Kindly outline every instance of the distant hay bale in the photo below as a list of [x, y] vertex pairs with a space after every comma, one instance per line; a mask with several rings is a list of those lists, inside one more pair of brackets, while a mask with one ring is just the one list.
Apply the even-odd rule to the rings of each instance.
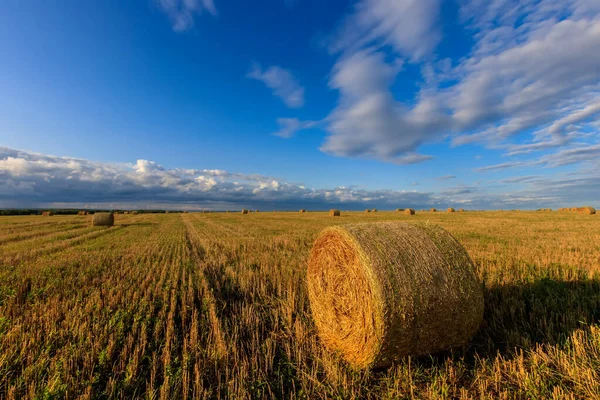
[[583, 207], [579, 207], [577, 211], [581, 214], [585, 214], [590, 215], [596, 214], [596, 210], [593, 207], [587, 206]]
[[578, 208], [577, 207], [574, 207], [570, 208], [570, 211], [578, 211]]
[[254, 211], [257, 213], [260, 211], [257, 209]]
[[305, 209], [301, 209], [300, 208], [299, 213], [306, 213], [306, 210]]
[[126, 215], [129, 214], [129, 211], [124, 211], [125, 216]]
[[340, 210], [335, 209], [331, 209], [329, 212], [329, 216], [336, 217], [342, 216], [341, 215], [341, 214]]
[[437, 212], [437, 210], [438, 209], [432, 208], [428, 211], [433, 212]]
[[312, 314], [321, 340], [326, 347], [337, 352], [355, 368], [388, 367], [396, 360], [409, 355], [423, 355], [462, 345], [469, 341], [482, 322], [484, 306], [482, 286], [475, 274], [475, 268], [466, 251], [448, 232], [433, 224], [414, 225], [402, 222], [380, 222], [329, 227], [320, 233], [311, 250], [307, 274], [308, 292]]
[[397, 207], [396, 212], [401, 212], [405, 211], [405, 209], [399, 208], [398, 209]]
[[365, 209], [365, 213], [369, 213], [372, 211], [369, 209]]
[[101, 213], [96, 213], [93, 215], [92, 222], [92, 226], [109, 226], [109, 227], [114, 225], [114, 214], [112, 213], [107, 213], [103, 212]]
[[83, 216], [87, 215], [87, 211], [79, 211], [78, 214], [79, 216]]
[[453, 208], [451, 207], [447, 209], [447, 212], [452, 213], [454, 213], [456, 210]]
[[166, 209], [165, 214], [169, 214], [170, 212], [171, 211], [167, 210]]
[[465, 209], [461, 208], [457, 211], [461, 212], [465, 212]]
[[249, 214], [249, 210], [245, 209], [244, 209], [240, 212], [243, 214]]
[[136, 210], [132, 211], [131, 210], [131, 214], [136, 215], [138, 214], [138, 211], [134, 211]]
[[44, 211], [43, 213], [42, 211], [42, 216], [54, 216], [54, 213], [50, 211]]
[[370, 210], [373, 212], [378, 212], [378, 210], [374, 208], [375, 209]]
[[415, 215], [415, 210], [410, 208], [408, 208], [404, 210], [404, 214], [409, 215]]

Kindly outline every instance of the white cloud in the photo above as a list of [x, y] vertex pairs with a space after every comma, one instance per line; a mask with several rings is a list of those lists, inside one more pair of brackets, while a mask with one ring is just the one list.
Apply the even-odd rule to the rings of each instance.
[[437, 24], [440, 10], [440, 0], [361, 0], [356, 5], [352, 14], [345, 18], [334, 38], [331, 39], [330, 48], [333, 52], [344, 51], [350, 51], [374, 45], [390, 45], [400, 54], [412, 60], [420, 60], [429, 55], [435, 48], [441, 39], [441, 34]]
[[[599, 143], [600, 65], [600, 9], [596, 0], [461, 0], [461, 16], [474, 40], [473, 48], [467, 55], [453, 59], [436, 59], [435, 50], [440, 41], [439, 15], [441, 3], [437, 1], [385, 0], [361, 0], [329, 41], [329, 48], [338, 58], [330, 74], [330, 87], [339, 92], [339, 102], [325, 119], [327, 135], [321, 150], [337, 156], [373, 158], [388, 162], [422, 161], [432, 158], [418, 152], [422, 145], [442, 140], [450, 134], [454, 146], [477, 144], [491, 148], [506, 149], [508, 156]], [[407, 63], [420, 64], [423, 79], [412, 99], [400, 102], [393, 89], [396, 79], [404, 73], [402, 66]]]
[[253, 63], [247, 75], [248, 78], [254, 79], [263, 82], [266, 86], [272, 90], [274, 95], [278, 97], [290, 108], [300, 108], [304, 106], [304, 94], [305, 90], [298, 82], [291, 71], [277, 66], [271, 66], [263, 71], [259, 63]]
[[[250, 207], [255, 208], [296, 209], [300, 207], [312, 209], [327, 209], [333, 206], [345, 209], [359, 209], [369, 206], [384, 208], [411, 207], [443, 207], [460, 204], [472, 208], [502, 208], [509, 204], [533, 208], [583, 202], [599, 206], [600, 176], [597, 168], [555, 180], [526, 178], [506, 182], [529, 186], [518, 191], [510, 189], [505, 194], [489, 194], [484, 187], [457, 185], [436, 193], [411, 190], [366, 190], [353, 187], [335, 187], [327, 189], [313, 189], [271, 177], [255, 174], [249, 175], [209, 169], [167, 169], [152, 161], [139, 160], [134, 163], [104, 163], [75, 158], [52, 156], [0, 147], [0, 207], [80, 207], [84, 205], [99, 207], [181, 208], [186, 209], [216, 208], [220, 209]], [[546, 161], [559, 163], [572, 162], [586, 150], [567, 152], [558, 159]], [[589, 151], [600, 153], [600, 147]]]
[[174, 31], [181, 32], [191, 29], [195, 24], [195, 18], [205, 12], [207, 12], [214, 16], [218, 14], [213, 0], [157, 0], [160, 8], [166, 13], [170, 20]]
[[278, 118], [277, 122], [279, 126], [279, 131], [273, 134], [282, 138], [290, 138], [294, 136], [297, 131], [303, 130], [312, 128], [319, 125], [322, 121], [301, 121], [296, 118]]

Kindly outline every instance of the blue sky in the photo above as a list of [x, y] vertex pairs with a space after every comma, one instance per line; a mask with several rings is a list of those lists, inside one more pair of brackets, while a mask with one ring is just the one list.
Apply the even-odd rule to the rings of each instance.
[[7, 0], [0, 7], [0, 206], [114, 206], [186, 208], [191, 209], [249, 207], [291, 208], [308, 203], [313, 208], [415, 207], [514, 208], [557, 207], [588, 204], [600, 207], [600, 6], [597, 0], [357, 0], [353, 1], [271, 0], [259, 2], [224, 0], [62, 1], [57, 4], [39, 0]]

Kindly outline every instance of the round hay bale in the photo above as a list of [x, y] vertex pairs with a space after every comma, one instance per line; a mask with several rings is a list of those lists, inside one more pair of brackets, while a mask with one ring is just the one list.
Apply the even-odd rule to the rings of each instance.
[[461, 208], [457, 211], [461, 212], [465, 212], [465, 209]]
[[131, 211], [131, 214], [136, 215], [138, 214], [138, 211]]
[[308, 292], [312, 314], [320, 337], [325, 346], [338, 353], [352, 365], [359, 368], [384, 367], [405, 356], [427, 354], [462, 345], [469, 341], [482, 322], [484, 306], [482, 286], [475, 274], [475, 268], [466, 251], [448, 232], [433, 224], [414, 225], [402, 222], [380, 222], [329, 227], [321, 232], [311, 250], [307, 274]]
[[257, 209], [254, 211], [257, 213], [260, 211]]
[[375, 209], [370, 210], [373, 212], [378, 212], [378, 210], [374, 208]]
[[84, 216], [88, 214], [87, 213], [86, 211], [78, 211], [78, 215], [80, 216]]
[[589, 206], [584, 206], [586, 207], [582, 207], [578, 208], [578, 212], [582, 214], [584, 214], [591, 215], [596, 214], [596, 210], [593, 207]]
[[329, 216], [336, 217], [342, 216], [341, 215], [341, 214], [340, 210], [335, 209], [331, 209], [329, 212]]
[[437, 212], [437, 210], [438, 209], [432, 208], [428, 211], [433, 212]]
[[415, 210], [410, 208], [408, 208], [404, 210], [404, 214], [409, 215], [415, 215]]
[[365, 209], [365, 213], [369, 213], [372, 211], [369, 209]]
[[306, 213], [306, 210], [305, 209], [301, 209], [300, 208], [299, 213]]
[[93, 215], [92, 222], [92, 226], [109, 226], [109, 227], [114, 225], [114, 214], [112, 213], [96, 213]]
[[396, 212], [402, 212], [406, 209], [399, 208], [398, 209], [397, 207]]
[[54, 216], [54, 213], [50, 211], [44, 211], [43, 213], [42, 211], [42, 216]]
[[454, 213], [456, 210], [453, 208], [451, 207], [447, 209], [447, 212], [452, 213]]
[[240, 212], [243, 214], [249, 214], [249, 210], [245, 209], [244, 209]]
[[578, 208], [577, 207], [574, 207], [570, 208], [570, 211], [578, 211]]

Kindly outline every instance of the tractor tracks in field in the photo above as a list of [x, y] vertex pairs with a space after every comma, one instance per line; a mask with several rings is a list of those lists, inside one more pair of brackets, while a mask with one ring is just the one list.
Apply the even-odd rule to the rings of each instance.
[[205, 256], [206, 252], [199, 242], [199, 235], [196, 229], [191, 222], [183, 213], [181, 217], [186, 229], [186, 244], [190, 254], [192, 262], [197, 266], [196, 273], [197, 273], [203, 294], [203, 301], [208, 313], [208, 320], [210, 329], [209, 340], [213, 344], [216, 355], [218, 359], [224, 358], [228, 352], [227, 344], [220, 319], [217, 312], [217, 302], [212, 289], [205, 273], [207, 266], [205, 260]]
[[103, 236], [121, 231], [128, 226], [119, 225], [118, 226], [97, 230], [65, 239], [39, 248], [31, 249], [27, 252], [23, 252], [22, 250], [15, 250], [0, 256], [0, 263], [11, 264], [20, 262], [33, 260], [43, 255], [57, 252], [82, 243], [88, 240], [96, 239]]

